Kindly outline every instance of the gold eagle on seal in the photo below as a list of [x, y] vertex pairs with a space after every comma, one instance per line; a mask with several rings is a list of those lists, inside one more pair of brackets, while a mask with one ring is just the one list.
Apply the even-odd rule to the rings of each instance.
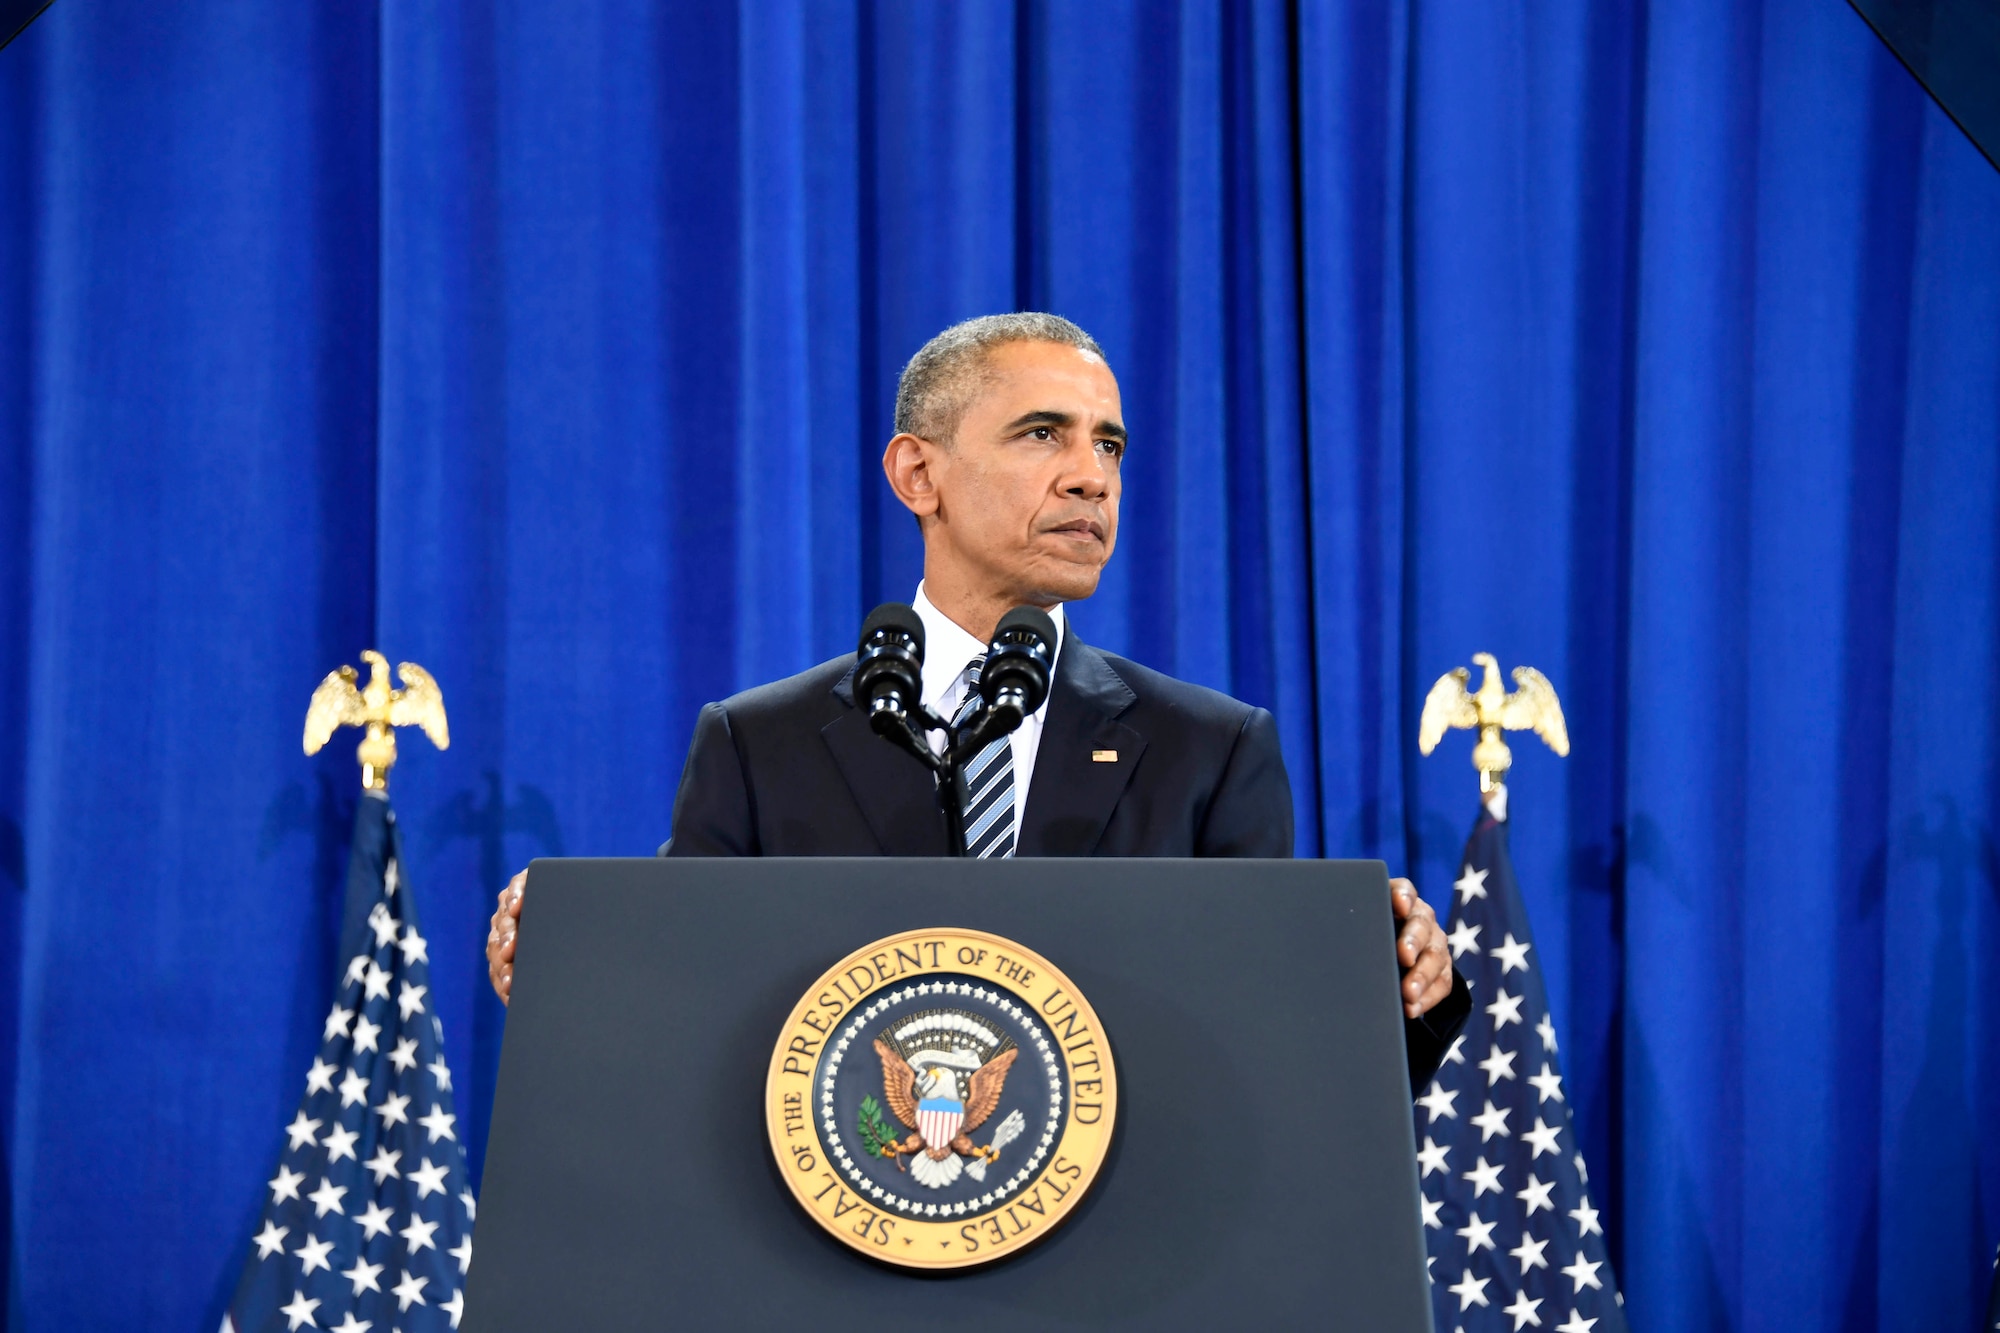
[[973, 1068], [972, 1052], [961, 1046], [942, 1050], [934, 1048], [915, 1053], [916, 1065], [890, 1042], [878, 1037], [872, 1044], [882, 1064], [885, 1100], [891, 1113], [910, 1132], [904, 1139], [883, 1144], [880, 1155], [890, 1158], [902, 1170], [905, 1155], [913, 1158], [912, 1172], [925, 1185], [937, 1188], [958, 1177], [961, 1157], [973, 1159], [975, 1178], [983, 1178], [985, 1165], [998, 1158], [1000, 1148], [1020, 1130], [1012, 1117], [994, 1143], [981, 1147], [968, 1136], [987, 1122], [1001, 1099], [1007, 1076], [1020, 1050], [1010, 1042]]

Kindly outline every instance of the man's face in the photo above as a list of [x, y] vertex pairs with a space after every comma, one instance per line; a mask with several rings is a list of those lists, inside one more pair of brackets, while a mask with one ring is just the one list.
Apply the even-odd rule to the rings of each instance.
[[1007, 343], [990, 351], [950, 447], [925, 450], [937, 505], [925, 528], [929, 562], [943, 562], [967, 583], [991, 590], [1010, 602], [1046, 606], [1090, 597], [1115, 546], [1125, 438], [1118, 385], [1102, 358], [1063, 344], [1036, 341]]

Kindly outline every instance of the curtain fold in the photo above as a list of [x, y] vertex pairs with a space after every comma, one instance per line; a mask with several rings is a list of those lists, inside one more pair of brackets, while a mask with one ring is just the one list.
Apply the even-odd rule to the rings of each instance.
[[297, 696], [369, 634], [374, 608], [377, 71], [374, 27], [303, 9], [244, 8], [190, 13], [55, 11], [4, 53], [8, 140], [26, 150], [25, 191], [7, 193], [8, 288], [26, 301], [0, 374], [26, 391], [8, 398], [6, 475], [29, 481], [5, 503], [26, 523], [8, 533], [26, 558], [12, 570], [6, 689], [19, 697], [18, 804], [6, 812], [23, 852], [6, 889], [20, 913], [17, 1046], [8, 1152], [12, 1232], [10, 1311], [34, 1327], [182, 1327], [215, 1309], [313, 1037], [333, 964], [338, 832], [352, 806], [353, 771], [303, 761]]
[[1477, 650], [1545, 670], [1562, 693], [1575, 748], [1566, 761], [1516, 737], [1512, 850], [1536, 929], [1583, 1146], [1637, 1329], [1970, 1328], [2000, 1231], [2000, 868], [1993, 690], [2000, 549], [2000, 180], [1849, 11], [1798, 0], [1668, 6], [843, 0], [806, 4], [266, 8], [224, 0], [167, 15], [113, 2], [57, 5], [0, 57], [0, 1062], [11, 1327], [213, 1327], [326, 1001], [355, 777], [345, 740], [308, 761], [294, 739], [311, 686], [367, 646], [432, 669], [452, 711], [452, 749], [406, 740], [393, 787], [431, 935], [432, 977], [476, 1172], [505, 1019], [483, 976], [484, 917], [506, 876], [536, 855], [646, 855], [661, 841], [698, 706], [844, 651], [868, 607], [914, 591], [921, 543], [878, 474], [898, 369], [930, 333], [979, 312], [1051, 308], [1095, 333], [1119, 375], [1132, 441], [1119, 554], [1074, 624], [1093, 643], [1274, 709], [1292, 777], [1300, 854], [1382, 857], [1444, 905], [1473, 799], [1463, 737], [1420, 762], [1411, 742], [1425, 690]]

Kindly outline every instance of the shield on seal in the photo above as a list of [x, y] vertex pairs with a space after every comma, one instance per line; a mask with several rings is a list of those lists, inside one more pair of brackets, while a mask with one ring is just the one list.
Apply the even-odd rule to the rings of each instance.
[[938, 1097], [921, 1099], [918, 1106], [917, 1129], [926, 1146], [935, 1150], [945, 1150], [957, 1135], [964, 1116], [964, 1103], [956, 1099]]

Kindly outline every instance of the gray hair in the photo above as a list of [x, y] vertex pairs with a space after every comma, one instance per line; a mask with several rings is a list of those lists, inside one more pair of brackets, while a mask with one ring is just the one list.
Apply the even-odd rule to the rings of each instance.
[[929, 340], [909, 361], [900, 374], [894, 416], [896, 431], [948, 444], [976, 386], [972, 383], [992, 348], [1012, 342], [1041, 341], [1074, 347], [1105, 359], [1100, 345], [1078, 325], [1058, 315], [1038, 312], [1021, 312], [978, 317], [953, 325]]

